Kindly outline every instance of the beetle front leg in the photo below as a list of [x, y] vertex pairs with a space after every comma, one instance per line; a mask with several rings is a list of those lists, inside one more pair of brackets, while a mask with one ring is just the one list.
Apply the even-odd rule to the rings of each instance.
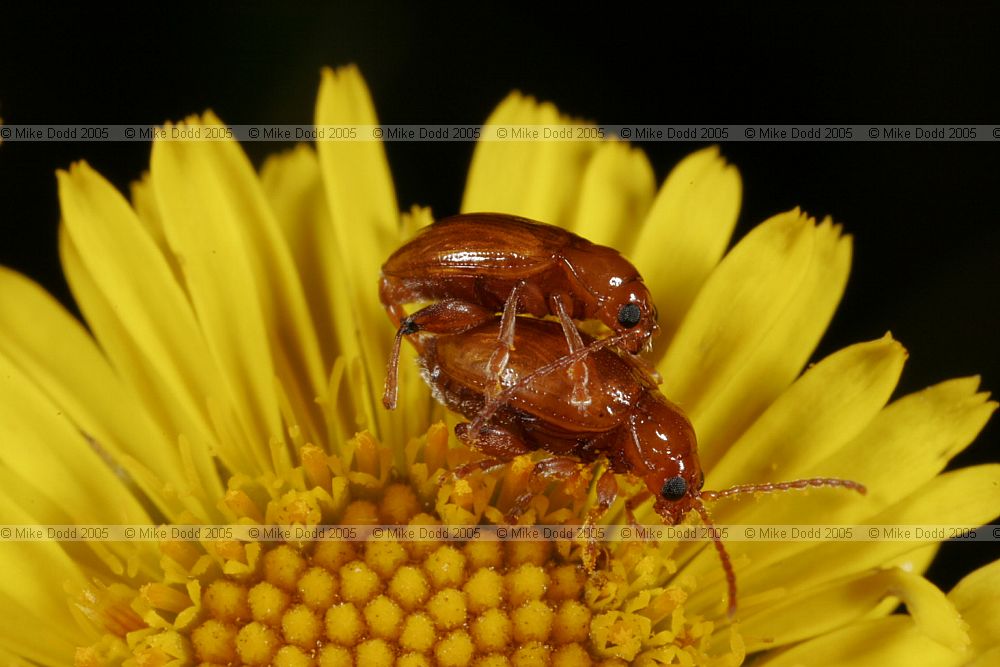
[[[611, 469], [605, 469], [598, 480], [596, 486], [596, 504], [588, 513], [584, 526], [585, 532], [593, 536], [597, 531], [591, 530], [596, 523], [608, 510], [617, 498], [619, 491], [616, 475]], [[591, 536], [584, 549], [583, 556], [584, 567], [589, 571], [595, 570], [597, 559], [597, 540]]]
[[575, 458], [562, 456], [553, 456], [538, 461], [533, 468], [529, 477], [526, 491], [516, 498], [507, 514], [508, 520], [512, 522], [527, 509], [532, 498], [543, 491], [545, 486], [550, 482], [565, 482], [580, 476], [588, 467]]
[[[581, 410], [585, 409], [592, 401], [589, 390], [589, 369], [585, 360], [580, 360], [572, 365], [568, 370], [569, 375], [573, 383], [573, 389], [570, 398], [570, 402]], [[570, 354], [582, 350], [585, 346], [578, 330], [566, 309], [560, 296], [555, 294], [551, 299], [553, 306], [553, 311], [559, 319], [567, 344]]]
[[518, 312], [538, 310], [538, 303], [544, 303], [544, 297], [539, 291], [537, 287], [525, 281], [521, 281], [512, 288], [505, 302], [498, 333], [497, 345], [487, 364], [487, 373], [495, 380], [492, 389], [486, 392], [488, 398], [502, 390], [503, 375], [509, 362], [510, 354], [514, 349], [515, 331]]
[[[471, 433], [470, 424], [466, 422], [455, 425], [455, 434], [461, 441], [485, 456], [484, 461], [496, 461], [497, 464], [510, 462], [515, 457], [531, 453], [532, 449], [528, 445], [519, 431], [514, 427], [504, 424], [493, 422], [488, 423], [475, 434]], [[477, 461], [465, 466], [471, 466], [465, 475], [477, 468], [484, 469]], [[487, 464], [494, 468], [493, 464]]]
[[[422, 331], [437, 334], [455, 334], [463, 332], [485, 323], [493, 318], [493, 313], [479, 305], [456, 299], [448, 299], [430, 305], [402, 319], [398, 327], [388, 363], [382, 403], [388, 409], [395, 409], [398, 396], [398, 366], [402, 337]], [[394, 308], [390, 308], [390, 316], [398, 317], [398, 311]]]

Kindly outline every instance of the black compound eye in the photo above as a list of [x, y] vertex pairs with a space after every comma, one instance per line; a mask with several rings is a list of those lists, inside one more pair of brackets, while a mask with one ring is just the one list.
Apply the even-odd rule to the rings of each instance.
[[664, 499], [675, 501], [683, 498], [687, 491], [688, 487], [687, 483], [683, 477], [679, 476], [675, 476], [666, 480], [661, 490], [661, 494]]
[[641, 316], [641, 311], [638, 305], [633, 303], [629, 303], [622, 306], [619, 311], [617, 318], [619, 324], [626, 328], [631, 328], [635, 326], [640, 322]]

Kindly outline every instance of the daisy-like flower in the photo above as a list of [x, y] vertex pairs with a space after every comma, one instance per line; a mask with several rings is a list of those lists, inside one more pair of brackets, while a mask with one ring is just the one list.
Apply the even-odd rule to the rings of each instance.
[[[84, 163], [59, 174], [62, 262], [89, 332], [34, 283], [8, 270], [0, 270], [0, 524], [466, 524], [498, 522], [525, 489], [531, 461], [516, 459], [506, 470], [442, 485], [442, 473], [478, 457], [455, 441], [404, 351], [398, 411], [382, 411], [378, 399], [392, 332], [375, 294], [379, 267], [389, 253], [432, 219], [426, 208], [399, 213], [383, 148], [376, 142], [323, 142], [274, 157], [257, 174], [235, 142], [156, 141], [149, 171], [126, 198]], [[741, 594], [737, 621], [726, 617], [726, 581], [713, 549], [704, 543], [613, 543], [597, 573], [581, 568], [581, 545], [565, 542], [392, 542], [18, 542], [2, 546], [0, 654], [8, 664], [540, 665], [633, 664], [993, 664], [1000, 648], [996, 563], [971, 574], [946, 596], [920, 576], [937, 550], [937, 542], [730, 543]], [[1000, 509], [1000, 466], [986, 465], [940, 474], [949, 459], [971, 442], [995, 408], [972, 377], [948, 381], [888, 404], [905, 359], [904, 349], [888, 336], [839, 351], [803, 372], [840, 298], [850, 269], [850, 242], [830, 220], [818, 224], [796, 209], [763, 222], [725, 254], [740, 206], [740, 176], [711, 147], [682, 160], [658, 190], [646, 156], [622, 142], [483, 142], [476, 147], [462, 210], [507, 212], [551, 222], [623, 251], [638, 266], [657, 301], [663, 332], [654, 351], [665, 394], [688, 411], [698, 434], [708, 488], [813, 476], [856, 478], [870, 489], [866, 498], [829, 489], [714, 504], [719, 523], [983, 523]], [[357, 70], [324, 71], [315, 118], [318, 125], [376, 123], [372, 102]], [[555, 484], [532, 501], [523, 521], [580, 524], [589, 504]], [[513, 94], [497, 108], [489, 124], [573, 123], [550, 106]], [[210, 113], [180, 125], [218, 125]], [[658, 521], [648, 505], [637, 513], [641, 523]], [[622, 520], [621, 500], [605, 520]]]

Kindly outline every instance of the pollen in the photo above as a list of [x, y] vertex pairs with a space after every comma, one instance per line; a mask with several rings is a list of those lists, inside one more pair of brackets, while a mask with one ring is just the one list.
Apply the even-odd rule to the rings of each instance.
[[383, 540], [366, 543], [365, 551], [365, 564], [383, 580], [391, 577], [401, 564], [407, 562], [408, 558], [406, 551], [399, 542]]
[[395, 660], [395, 654], [392, 646], [384, 640], [375, 638], [367, 640], [360, 643], [357, 648], [357, 663], [361, 665], [373, 667], [392, 667]]
[[503, 577], [493, 569], [482, 568], [477, 570], [469, 579], [463, 588], [469, 609], [474, 613], [479, 613], [499, 607], [503, 601]]
[[524, 564], [506, 576], [506, 587], [508, 592], [510, 604], [516, 607], [528, 601], [539, 600], [545, 595], [550, 578], [544, 568], [539, 565]]
[[382, 581], [378, 574], [361, 561], [352, 561], [340, 569], [341, 595], [344, 600], [363, 605], [381, 591]]
[[271, 659], [281, 646], [281, 639], [273, 629], [258, 622], [253, 622], [241, 628], [236, 638], [236, 645], [239, 656], [243, 663], [253, 665], [266, 665], [270, 663]]
[[404, 614], [403, 610], [393, 601], [384, 595], [380, 595], [370, 602], [365, 608], [363, 614], [368, 627], [373, 636], [388, 640], [397, 639]]
[[249, 591], [248, 598], [252, 618], [256, 621], [270, 625], [278, 625], [285, 610], [289, 606], [291, 599], [288, 593], [265, 581], [256, 585]]
[[461, 592], [455, 589], [445, 589], [434, 595], [427, 604], [427, 610], [437, 626], [443, 629], [452, 629], [464, 624], [467, 617], [467, 611], [465, 597]]
[[304, 648], [311, 648], [321, 637], [323, 633], [323, 623], [310, 608], [304, 605], [297, 605], [285, 613], [282, 618], [282, 629], [285, 640], [289, 643]]
[[445, 637], [436, 644], [434, 654], [440, 667], [458, 667], [469, 664], [475, 652], [475, 647], [467, 632], [463, 630], [456, 630]]
[[404, 484], [393, 484], [386, 488], [378, 509], [381, 520], [384, 524], [406, 525], [410, 519], [421, 511], [421, 504], [416, 494], [411, 486]]
[[313, 661], [309, 654], [304, 650], [296, 646], [287, 645], [280, 648], [275, 655], [272, 662], [272, 667], [308, 667], [312, 665]]
[[203, 597], [203, 604], [212, 617], [227, 622], [235, 623], [250, 618], [251, 614], [247, 588], [235, 582], [226, 580], [216, 580], [209, 585]]
[[328, 610], [325, 616], [326, 637], [339, 645], [350, 646], [354, 645], [364, 637], [367, 631], [361, 612], [357, 607], [350, 603], [343, 603]]
[[431, 591], [430, 583], [421, 569], [411, 565], [407, 565], [399, 568], [390, 581], [389, 586], [389, 595], [404, 608], [410, 610], [416, 609], [426, 601]]
[[515, 640], [521, 643], [534, 641], [543, 642], [547, 641], [551, 632], [553, 623], [553, 613], [550, 607], [540, 600], [532, 600], [514, 610], [511, 615]]
[[425, 568], [431, 581], [435, 588], [439, 589], [451, 587], [455, 588], [459, 587], [464, 583], [466, 557], [452, 546], [442, 546], [432, 553], [425, 562]]
[[304, 559], [290, 545], [281, 545], [267, 553], [264, 558], [265, 578], [268, 582], [285, 591], [294, 592], [299, 578], [306, 566]]
[[494, 651], [503, 651], [510, 643], [513, 634], [511, 618], [503, 611], [493, 608], [478, 616], [472, 624], [471, 630], [477, 646], [485, 650]]
[[326, 644], [319, 649], [317, 656], [317, 663], [319, 667], [353, 667], [354, 664], [353, 655], [350, 650], [342, 646], [330, 644]]
[[437, 638], [434, 623], [426, 613], [415, 613], [407, 617], [403, 626], [400, 638], [400, 644], [404, 649], [414, 651], [426, 651], [432, 648]]
[[221, 622], [215, 619], [210, 619], [193, 630], [191, 638], [197, 657], [204, 662], [228, 663], [236, 658], [236, 647], [237, 631], [235, 627]]
[[297, 593], [302, 602], [313, 610], [322, 611], [330, 607], [336, 599], [338, 590], [338, 584], [335, 576], [322, 567], [314, 566], [305, 572], [297, 584]]

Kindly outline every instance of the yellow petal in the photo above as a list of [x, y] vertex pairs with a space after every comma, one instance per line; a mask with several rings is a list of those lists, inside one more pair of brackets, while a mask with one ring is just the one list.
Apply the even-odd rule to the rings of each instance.
[[[63, 584], [83, 585], [86, 581], [80, 565], [73, 562], [63, 545], [55, 541], [38, 540], [21, 542], [5, 542], [0, 550], [0, 565], [5, 577], [3, 589], [0, 593], [0, 604], [4, 610], [5, 623], [0, 628], [0, 643], [20, 649], [19, 639], [23, 639], [37, 651], [51, 656], [55, 654], [45, 648], [45, 637], [62, 646], [71, 645], [80, 639], [78, 627], [70, 615]], [[25, 508], [24, 498], [18, 498], [11, 492], [12, 488], [5, 483], [0, 493], [3, 510], [3, 523], [21, 525], [45, 523], [46, 517], [31, 507]], [[8, 471], [4, 481], [12, 479]]]
[[790, 590], [775, 604], [741, 614], [740, 630], [748, 642], [748, 652], [781, 646], [824, 634], [850, 623], [862, 620], [866, 613], [887, 596], [903, 600], [920, 631], [937, 642], [956, 651], [963, 651], [970, 641], [958, 611], [942, 592], [923, 577], [894, 568], [863, 573], [844, 581], [836, 581], [818, 588]]
[[[25, 606], [0, 591], [0, 605], [4, 610], [5, 627], [0, 632], [0, 657], [2, 664], [10, 666], [59, 665], [67, 665], [67, 656], [72, 656], [76, 647], [87, 641], [86, 635], [66, 633], [63, 629], [76, 629], [77, 623], [65, 610], [67, 606], [64, 598], [61, 605], [63, 613], [54, 614], [30, 602]], [[51, 586], [51, 578], [47, 575], [42, 582], [36, 579], [24, 579], [24, 583], [35, 587], [34, 592], [37, 597], [39, 586]], [[36, 554], [33, 549], [31, 554], [22, 553], [21, 561], [43, 566], [45, 559], [31, 560]], [[8, 570], [11, 577], [26, 574], [23, 570]], [[9, 659], [10, 654], [16, 654], [18, 659]]]
[[[70, 557], [60, 543], [53, 541], [27, 541], [0, 543], [0, 569], [5, 573], [0, 588], [0, 606], [3, 610], [4, 623], [0, 627], [0, 646], [44, 664], [61, 664], [83, 638], [79, 627], [70, 614], [63, 585], [67, 583], [79, 585], [86, 583], [82, 569]], [[8, 492], [12, 489], [5, 484], [0, 492], [0, 502], [3, 508], [3, 522], [22, 525], [46, 522], [36, 513], [24, 511], [16, 498]]]
[[[569, 226], [575, 214], [584, 173], [590, 158], [601, 144], [595, 141], [567, 141], [553, 140], [515, 141], [508, 139], [477, 142], [469, 172], [461, 208], [462, 212], [498, 212], [518, 215], [547, 223]], [[506, 97], [488, 118], [483, 128], [484, 136], [494, 135], [498, 126], [558, 124], [584, 124], [559, 113], [552, 103], [540, 103], [515, 91]]]
[[[47, 641], [47, 631], [31, 638], [28, 642], [35, 645], [27, 651], [22, 649], [21, 636], [17, 632], [27, 627], [30, 622], [26, 619], [23, 626], [11, 628], [9, 639], [0, 634], [0, 663], [12, 667], [34, 667], [38, 664], [47, 665], [61, 665], [64, 661], [66, 656], [72, 654], [75, 644]], [[22, 657], [22, 655], [26, 655], [35, 662], [30, 662]]]
[[[977, 392], [979, 381], [977, 377], [950, 380], [909, 395], [891, 404], [851, 443], [814, 468], [829, 470], [831, 475], [844, 476], [859, 480], [868, 486], [868, 505], [872, 511], [879, 510], [911, 493], [921, 493], [928, 482], [957, 454], [971, 443], [984, 426], [998, 405], [984, 392]], [[843, 516], [837, 520], [853, 521], [856, 516]]]
[[948, 595], [970, 627], [969, 633], [977, 652], [1000, 648], [1000, 559], [980, 568], [964, 577]]
[[[381, 390], [391, 336], [391, 327], [378, 328], [384, 335], [370, 336], [368, 328], [358, 324], [385, 322], [385, 317], [377, 296], [379, 267], [398, 244], [400, 236], [399, 216], [391, 178], [383, 147], [380, 142], [353, 142], [323, 141], [316, 146], [338, 259], [337, 293], [334, 318], [340, 352], [349, 358], [360, 358], [364, 362], [362, 386], [356, 388], [367, 400], [364, 405], [363, 419], [368, 428], [377, 429], [381, 437], [403, 440], [404, 434], [397, 431], [398, 420], [391, 420], [374, 396]], [[347, 66], [336, 71], [324, 70], [316, 109], [316, 124], [321, 125], [344, 124], [376, 124], [377, 120], [368, 89], [356, 68]]]
[[885, 405], [897, 383], [906, 355], [901, 345], [887, 336], [880, 340], [855, 345], [833, 354], [811, 368], [771, 405], [708, 473], [705, 488], [718, 489], [741, 483], [770, 482], [798, 478], [814, 465], [848, 442], [864, 429]]
[[[795, 549], [787, 549], [780, 543], [765, 545], [776, 548], [759, 551], [759, 556], [751, 558], [751, 568], [738, 573], [742, 589], [750, 594], [777, 587], [791, 590], [812, 585], [880, 565], [939, 540], [930, 537], [919, 541], [825, 542]], [[995, 518], [1000, 507], [1000, 463], [965, 468], [939, 475], [933, 481], [885, 509], [865, 519], [865, 523], [880, 525], [924, 526], [931, 525], [980, 525]], [[825, 501], [837, 512], [836, 499], [826, 494]], [[771, 509], [765, 508], [761, 500], [762, 517], [770, 517]], [[761, 543], [744, 543], [748, 553]], [[864, 506], [864, 502], [850, 503], [855, 508]], [[825, 523], [821, 516], [816, 516], [816, 523]], [[820, 493], [810, 493], [809, 501]], [[775, 497], [775, 505], [782, 500]]]
[[614, 248], [628, 255], [642, 226], [642, 222], [652, 202], [655, 188], [653, 169], [643, 151], [618, 142], [602, 143], [587, 166], [582, 183], [579, 204], [571, 230], [593, 242]]
[[317, 156], [310, 146], [300, 144], [292, 150], [271, 156], [264, 163], [260, 175], [262, 189], [274, 212], [304, 284], [309, 286], [305, 293], [316, 329], [325, 367], [331, 366], [339, 351], [334, 333], [334, 321], [333, 308], [338, 259]]
[[[271, 352], [281, 346], [269, 336], [268, 320], [278, 314], [270, 310], [265, 281], [274, 280], [285, 287], [296, 279], [285, 274], [286, 265], [279, 260], [269, 261], [257, 253], [266, 238], [277, 244], [266, 214], [250, 167], [235, 141], [206, 142], [157, 140], [152, 147], [151, 166], [153, 185], [168, 241], [184, 272], [186, 285], [210, 356], [220, 371], [220, 393], [210, 397], [225, 407], [219, 414], [232, 423], [222, 429], [233, 438], [221, 438], [220, 446], [225, 449], [243, 448], [249, 452], [247, 472], [260, 472], [270, 468], [266, 444], [271, 437], [283, 438], [274, 381], [279, 362]], [[220, 125], [212, 116], [203, 121], [194, 117], [178, 128], [202, 128]], [[300, 309], [295, 306], [287, 326], [291, 332], [301, 329]]]
[[889, 617], [854, 624], [806, 642], [787, 650], [761, 656], [754, 664], [770, 667], [818, 667], [847, 665], [862, 667], [883, 667], [899, 665], [927, 665], [942, 666], [963, 664], [962, 654], [946, 647], [921, 633], [909, 616], [895, 615]]
[[[722, 501], [715, 508], [716, 518], [724, 522], [768, 523], [772, 524], [945, 523], [949, 520], [933, 511], [933, 502], [919, 515], [902, 520], [893, 514], [879, 515], [880, 511], [904, 511], [910, 499], [922, 499], [929, 493], [953, 510], [955, 506], [948, 493], [965, 494], [951, 476], [934, 479], [952, 457], [971, 442], [996, 407], [977, 391], [978, 378], [948, 381], [898, 400], [883, 410], [861, 434], [829, 457], [799, 471], [803, 477], [841, 477], [866, 483], [869, 492], [863, 497], [849, 491], [821, 489]], [[855, 563], [856, 569], [897, 562], [919, 572], [926, 568], [935, 547], [912, 543], [811, 544], [804, 542], [756, 543], [745, 542], [728, 545], [733, 558], [749, 558], [750, 566], [740, 572], [740, 587], [749, 597], [773, 586], [792, 586], [791, 576], [802, 562], [831, 562], [827, 567], [802, 570], [800, 583], [809, 581], [811, 577], [833, 577], [853, 571], [844, 567]], [[996, 515], [988, 482], [982, 482], [979, 501], [954, 517], [954, 523], [987, 521]], [[685, 570], [707, 577], [720, 577], [718, 565], [712, 549], [702, 549]], [[859, 555], [872, 549], [878, 552], [861, 560]], [[685, 547], [694, 551], [695, 542]], [[965, 473], [976, 477], [985, 473]], [[850, 553], [840, 554], [846, 547]]]
[[116, 371], [144, 403], [150, 416], [155, 419], [164, 438], [172, 442], [180, 431], [201, 444], [197, 467], [208, 479], [217, 478], [209, 455], [212, 439], [203, 397], [218, 393], [215, 370], [185, 294], [123, 198], [99, 175], [83, 163], [59, 174], [60, 198], [65, 223], [60, 232], [60, 253], [65, 273], [76, 300]]
[[[772, 494], [756, 500], [735, 501], [719, 508], [724, 517], [736, 516], [736, 509], [752, 510], [756, 516], [773, 523], [821, 523], [834, 524], [862, 522], [911, 494], [921, 494], [952, 457], [970, 444], [989, 418], [997, 404], [987, 400], [987, 394], [977, 392], [978, 378], [965, 378], [945, 382], [902, 398], [886, 407], [852, 440], [826, 457], [789, 473], [789, 477], [812, 476], [840, 477], [859, 481], [867, 486], [868, 492], [863, 501], [853, 493], [819, 490], [803, 493]], [[771, 544], [771, 548], [781, 551], [785, 545]], [[745, 520], [750, 514], [740, 513]]]
[[798, 375], [825, 329], [842, 294], [850, 264], [850, 243], [829, 220], [818, 226], [797, 210], [776, 216], [754, 229], [733, 249], [707, 281], [658, 367], [664, 377], [663, 392], [688, 412], [698, 434], [702, 465], [710, 470], [726, 448]]
[[143, 523], [149, 520], [148, 515], [126, 488], [116, 472], [90, 444], [77, 428], [38, 388], [31, 379], [0, 355], [0, 439], [5, 445], [0, 451], [3, 473], [17, 476], [32, 492], [26, 493], [22, 501], [29, 507], [34, 497], [48, 499], [62, 514], [58, 516], [39, 516], [40, 523]]
[[994, 647], [989, 649], [988, 649], [966, 664], [967, 667], [994, 667], [1000, 663], [1000, 647]]
[[[233, 254], [241, 252], [245, 257], [254, 280], [250, 296], [258, 300], [278, 377], [284, 390], [297, 405], [296, 415], [306, 422], [297, 424], [307, 439], [317, 440], [322, 418], [315, 406], [315, 398], [323, 394], [327, 368], [320, 355], [316, 333], [297, 267], [274, 215], [267, 202], [250, 162], [238, 144], [233, 141], [187, 142], [171, 142], [162, 148], [162, 162], [176, 169], [177, 183], [173, 184], [177, 190], [171, 195], [164, 195], [168, 210], [183, 211], [188, 205], [175, 199], [180, 193], [189, 203], [191, 209], [198, 209], [200, 202], [206, 202], [205, 208], [218, 206], [218, 210], [201, 212], [203, 224], [232, 225], [232, 240], [241, 246]], [[167, 225], [167, 236], [188, 244], [187, 232], [174, 229]], [[212, 113], [206, 113], [204, 122], [205, 127], [221, 127], [221, 123]], [[181, 165], [200, 165], [205, 171], [177, 169]], [[269, 407], [272, 401], [259, 398], [260, 404]], [[273, 396], [270, 379], [265, 394]], [[216, 263], [222, 259], [217, 252], [212, 258]]]
[[[806, 477], [830, 477], [843, 473], [839, 468], [828, 469], [818, 464], [854, 439], [877, 415], [891, 394], [898, 380], [907, 353], [889, 336], [879, 340], [852, 346], [834, 354], [812, 367], [774, 402], [707, 474], [706, 489], [721, 489], [741, 483], [775, 482]], [[716, 522], [734, 524], [759, 522], [779, 524], [837, 523], [836, 508], [847, 506], [860, 511], [870, 510], [865, 498], [852, 491], [824, 489], [766, 495], [759, 498], [745, 497], [719, 501], [711, 508]], [[734, 558], [749, 557], [754, 568], [808, 548], [808, 543], [735, 543], [729, 546]], [[702, 576], [718, 573], [714, 551], [697, 542], [682, 544], [678, 551], [681, 560], [688, 551], [704, 550], [689, 568]]]
[[[898, 567], [904, 571], [921, 574], [925, 572], [937, 555], [940, 548], [940, 544], [935, 543], [908, 552], [898, 557], [891, 559], [884, 564], [887, 567]], [[885, 614], [890, 613], [892, 608], [885, 610]]]
[[[167, 481], [178, 483], [182, 478], [181, 464], [168, 440], [164, 439], [134, 396], [116, 375], [83, 327], [38, 285], [17, 273], [0, 266], [0, 354], [21, 370], [78, 428], [92, 437], [121, 463], [120, 451], [141, 458]], [[159, 489], [144, 489], [155, 496]]]
[[717, 264], [728, 244], [737, 220], [741, 202], [742, 187], [739, 172], [722, 158], [717, 147], [712, 146], [693, 153], [677, 164], [667, 177], [629, 250], [629, 254], [652, 291], [658, 307], [661, 332], [659, 345], [666, 347], [710, 272]]

